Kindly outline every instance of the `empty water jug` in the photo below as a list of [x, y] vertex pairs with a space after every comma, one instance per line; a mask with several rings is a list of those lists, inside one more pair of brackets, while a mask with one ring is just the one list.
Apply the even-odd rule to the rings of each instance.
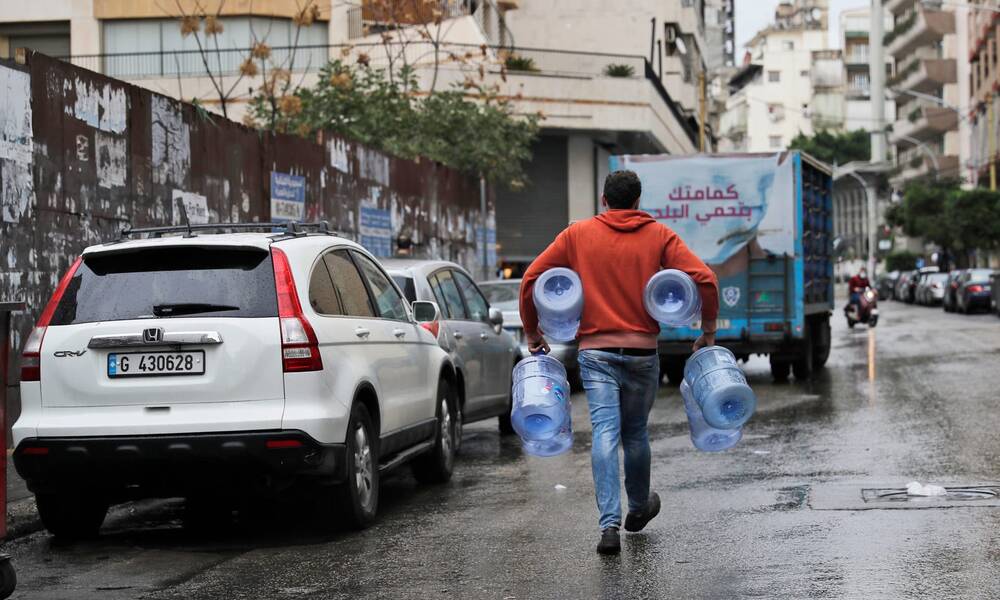
[[688, 420], [692, 442], [697, 449], [708, 452], [719, 452], [735, 446], [742, 437], [742, 427], [734, 429], [719, 429], [711, 427], [704, 418], [701, 410], [694, 399], [690, 388], [687, 383], [682, 381], [680, 390]]
[[747, 422], [754, 412], [756, 405], [756, 398], [734, 356], [728, 349], [718, 346], [709, 346], [696, 351], [687, 361], [684, 371], [684, 380], [687, 384], [706, 421], [710, 426], [720, 429], [735, 429]]
[[521, 438], [526, 452], [541, 456], [552, 456], [567, 451], [572, 444], [572, 433], [568, 384], [565, 369], [559, 361], [546, 355], [535, 355], [524, 359], [516, 365], [513, 374], [513, 401], [511, 420], [513, 427]]
[[540, 328], [548, 340], [559, 342], [570, 342], [576, 338], [583, 307], [583, 293], [581, 280], [575, 272], [569, 269], [560, 267], [547, 270], [536, 281], [533, 290], [533, 299], [538, 315]]
[[658, 322], [664, 325], [674, 327], [687, 327], [700, 317], [701, 307], [701, 297], [696, 284], [691, 277], [682, 271], [674, 269], [668, 269], [657, 272], [648, 282], [644, 294], [644, 305], [649, 315]]

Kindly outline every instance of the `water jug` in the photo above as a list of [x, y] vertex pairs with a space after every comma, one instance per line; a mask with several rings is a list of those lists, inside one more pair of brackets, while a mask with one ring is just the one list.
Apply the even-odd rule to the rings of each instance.
[[513, 427], [521, 438], [526, 452], [541, 456], [553, 456], [569, 449], [572, 444], [572, 433], [569, 394], [570, 390], [565, 369], [559, 361], [547, 355], [534, 355], [520, 361], [515, 367], [513, 374], [513, 403], [511, 417]]
[[742, 439], [742, 427], [734, 429], [719, 429], [711, 427], [705, 420], [701, 410], [695, 401], [687, 383], [682, 381], [680, 390], [688, 420], [692, 442], [697, 449], [707, 452], [719, 452], [732, 447]]
[[756, 398], [734, 356], [728, 349], [718, 346], [709, 346], [696, 351], [687, 361], [684, 370], [684, 380], [690, 388], [693, 397], [700, 408], [705, 420], [710, 426], [720, 429], [734, 429], [743, 425], [752, 415], [756, 406]]
[[560, 267], [547, 270], [536, 280], [533, 290], [533, 298], [539, 319], [539, 326], [548, 340], [559, 342], [570, 342], [576, 338], [583, 306], [583, 293], [581, 280], [575, 272], [569, 269]]
[[687, 327], [700, 317], [701, 307], [701, 298], [697, 286], [691, 277], [684, 272], [674, 269], [668, 269], [657, 272], [647, 283], [644, 294], [644, 305], [649, 315], [658, 322], [664, 325], [674, 327]]

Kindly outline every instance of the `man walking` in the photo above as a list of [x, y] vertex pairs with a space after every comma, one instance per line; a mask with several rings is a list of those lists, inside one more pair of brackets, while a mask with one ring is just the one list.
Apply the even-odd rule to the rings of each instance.
[[657, 352], [658, 324], [644, 311], [643, 294], [647, 281], [662, 268], [678, 269], [689, 274], [697, 284], [702, 300], [702, 334], [695, 343], [695, 349], [714, 344], [719, 303], [717, 279], [712, 271], [693, 253], [675, 233], [638, 208], [641, 191], [641, 182], [633, 171], [617, 171], [606, 176], [602, 203], [608, 210], [599, 216], [570, 225], [532, 264], [524, 276], [520, 293], [520, 313], [531, 352], [548, 351], [532, 298], [533, 284], [542, 273], [553, 267], [567, 267], [578, 273], [583, 283], [584, 305], [579, 332], [581, 378], [585, 386], [593, 432], [592, 465], [601, 534], [597, 552], [604, 554], [620, 553], [621, 500], [618, 450], [620, 443], [624, 446], [625, 482], [629, 511], [623, 525], [628, 532], [640, 531], [660, 512], [660, 497], [650, 491], [650, 451], [647, 423], [660, 380]]

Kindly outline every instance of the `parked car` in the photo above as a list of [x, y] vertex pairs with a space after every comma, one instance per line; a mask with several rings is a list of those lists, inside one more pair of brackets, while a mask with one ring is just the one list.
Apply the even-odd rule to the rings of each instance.
[[521, 356], [518, 345], [510, 334], [502, 329], [504, 318], [501, 310], [491, 305], [466, 271], [454, 262], [397, 259], [381, 261], [409, 302], [430, 301], [439, 304], [442, 316], [437, 336], [439, 345], [448, 353], [455, 367], [459, 405], [456, 415], [457, 438], [460, 447], [462, 424], [498, 416], [501, 433], [513, 433], [510, 421], [512, 377], [512, 369]]
[[901, 273], [896, 285], [894, 296], [896, 300], [908, 303], [913, 303], [914, 281], [918, 274], [917, 270], [913, 270]]
[[935, 306], [941, 303], [945, 292], [945, 285], [948, 279], [948, 273], [935, 272], [923, 274], [918, 281], [917, 294], [919, 304], [927, 306]]
[[299, 224], [282, 232], [247, 224], [243, 233], [202, 233], [159, 236], [173, 228], [132, 232], [129, 239], [87, 248], [63, 277], [24, 347], [21, 365], [21, 415], [13, 426], [14, 464], [35, 495], [42, 523], [53, 535], [70, 538], [96, 534], [111, 504], [134, 498], [182, 496], [194, 503], [239, 499], [264, 491], [277, 492], [297, 482], [315, 483], [331, 514], [357, 528], [369, 525], [377, 516], [382, 472], [408, 462], [420, 482], [444, 482], [452, 476], [458, 394], [455, 368], [431, 331], [439, 325], [436, 305], [420, 301], [410, 306], [377, 261], [363, 247], [319, 229], [307, 235]]
[[992, 292], [991, 279], [994, 271], [990, 269], [974, 268], [966, 271], [962, 276], [957, 294], [957, 310], [966, 314], [980, 309], [991, 310]]
[[994, 271], [990, 279], [991, 287], [991, 310], [995, 311], [998, 317], [1000, 317], [1000, 271]]
[[893, 298], [896, 285], [900, 276], [900, 270], [885, 273], [879, 276], [876, 286], [876, 290], [879, 296], [879, 299], [885, 300]]
[[901, 298], [904, 302], [913, 303], [917, 301], [916, 292], [918, 286], [921, 280], [928, 274], [938, 272], [939, 268], [935, 266], [926, 267], [910, 272], [910, 276], [906, 280], [902, 290], [902, 295], [897, 297]]
[[959, 287], [959, 280], [965, 269], [956, 269], [949, 272], [947, 280], [945, 284], [945, 294], [942, 303], [943, 309], [947, 312], [952, 312], [956, 310], [957, 302], [957, 291]]
[[[519, 355], [523, 358], [529, 355], [527, 343], [524, 338], [522, 321], [519, 310], [519, 292], [521, 283], [521, 279], [509, 279], [481, 282], [480, 287], [492, 305], [503, 311], [505, 329], [511, 333], [520, 345]], [[566, 368], [571, 386], [575, 389], [581, 389], [579, 366], [577, 362], [578, 346], [577, 342], [561, 343], [550, 341], [550, 355], [561, 361]]]

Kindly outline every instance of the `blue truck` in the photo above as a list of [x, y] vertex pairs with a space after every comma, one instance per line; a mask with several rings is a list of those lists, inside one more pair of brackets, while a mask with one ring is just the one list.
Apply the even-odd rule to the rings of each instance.
[[[644, 188], [639, 207], [678, 233], [688, 246], [714, 270], [720, 283], [720, 311], [716, 341], [744, 360], [753, 355], [769, 355], [772, 375], [776, 380], [805, 379], [827, 362], [831, 347], [830, 319], [834, 305], [832, 243], [832, 171], [827, 165], [799, 151], [781, 153], [702, 155], [681, 157], [666, 155], [635, 155], [613, 156], [610, 161], [611, 170], [629, 169], [638, 173]], [[683, 367], [701, 327], [697, 322], [692, 328], [662, 328], [659, 344], [661, 370], [672, 383], [683, 378]]]

